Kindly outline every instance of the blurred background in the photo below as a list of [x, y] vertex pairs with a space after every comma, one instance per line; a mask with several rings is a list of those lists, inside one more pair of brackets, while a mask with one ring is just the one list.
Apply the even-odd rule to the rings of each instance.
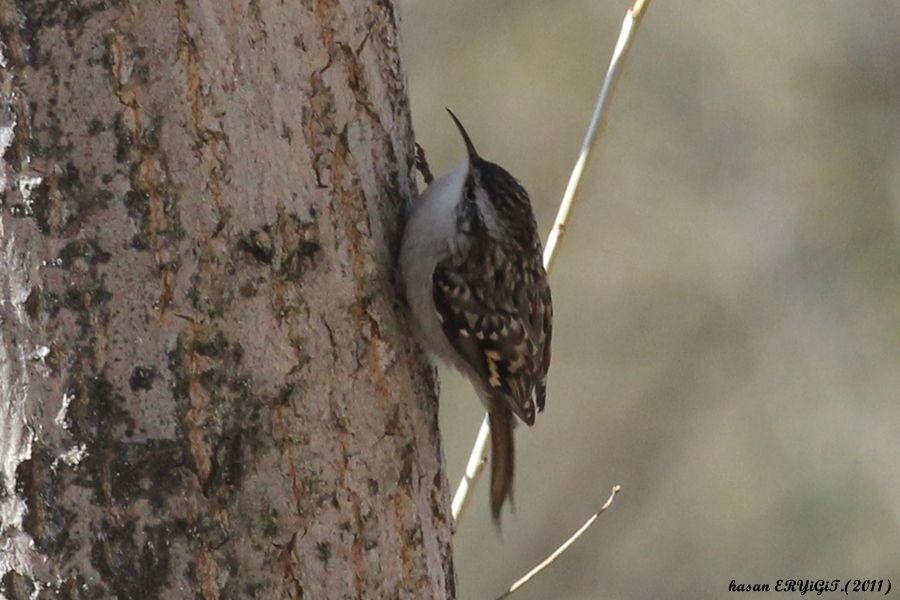
[[[552, 279], [556, 313], [548, 408], [533, 429], [519, 428], [516, 513], [505, 515], [501, 536], [490, 523], [486, 485], [482, 482], [456, 538], [456, 563], [462, 599], [494, 598], [577, 528], [606, 498], [614, 483], [624, 486], [614, 505], [568, 553], [514, 597], [524, 599], [726, 598], [729, 581], [774, 584], [778, 578], [890, 578], [900, 587], [900, 4], [888, 1], [655, 1], [647, 13], [613, 102], [608, 128], [598, 145]], [[443, 107], [450, 106], [464, 122], [481, 154], [511, 170], [531, 193], [541, 230], [548, 231], [583, 137], [629, 0], [399, 0], [405, 63], [410, 86], [415, 130], [436, 174], [447, 172], [464, 157], [464, 147]], [[483, 412], [470, 387], [454, 373], [442, 371], [442, 426], [451, 484], [457, 484]]]

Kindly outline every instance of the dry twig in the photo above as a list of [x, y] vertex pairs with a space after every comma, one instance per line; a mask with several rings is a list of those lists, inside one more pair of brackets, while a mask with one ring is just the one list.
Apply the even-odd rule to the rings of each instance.
[[509, 589], [496, 599], [501, 600], [511, 595], [550, 565], [574, 543], [597, 519], [601, 514], [611, 506], [614, 499], [617, 494], [621, 489], [621, 485], [615, 485], [606, 501], [597, 512], [596, 512], [574, 533], [545, 559], [511, 585]]

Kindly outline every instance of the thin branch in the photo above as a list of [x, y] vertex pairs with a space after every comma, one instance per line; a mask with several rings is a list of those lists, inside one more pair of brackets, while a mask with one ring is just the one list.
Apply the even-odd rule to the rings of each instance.
[[554, 562], [563, 553], [582, 535], [587, 531], [604, 511], [610, 507], [616, 495], [621, 489], [621, 485], [615, 485], [612, 489], [611, 494], [601, 508], [595, 513], [571, 536], [551, 554], [527, 573], [511, 585], [509, 589], [496, 599], [501, 600], [511, 595]]
[[[571, 212], [576, 200], [580, 182], [588, 164], [591, 151], [605, 124], [610, 100], [638, 27], [652, 0], [636, 0], [632, 8], [627, 11], [586, 135], [544, 249], [543, 262], [548, 273], [552, 270], [559, 245], [565, 233]], [[473, 468], [471, 471], [468, 467], [453, 497], [452, 510], [456, 530], [459, 525], [459, 520], [468, 503], [471, 491], [483, 472], [483, 468]], [[489, 428], [488, 420], [485, 418], [480, 428], [467, 465], [483, 465], [486, 459]]]
[[486, 451], [490, 428], [487, 414], [481, 423], [472, 452], [470, 456], [463, 476], [452, 501], [452, 514], [454, 522], [454, 531], [462, 515], [462, 512], [467, 505], [467, 499], [469, 495], [469, 489], [480, 477], [486, 463]]
[[543, 256], [545, 268], [550, 272], [556, 256], [557, 247], [565, 233], [568, 220], [575, 203], [580, 183], [597, 138], [605, 127], [609, 102], [619, 78], [624, 62], [638, 27], [650, 0], [637, 0], [633, 7], [627, 11], [596, 106], [577, 160], [572, 172], [553, 226], [549, 235]]

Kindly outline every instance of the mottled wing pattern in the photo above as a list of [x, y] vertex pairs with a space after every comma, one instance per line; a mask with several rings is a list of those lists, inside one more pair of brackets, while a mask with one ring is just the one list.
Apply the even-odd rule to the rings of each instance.
[[539, 355], [536, 360], [536, 402], [539, 411], [544, 411], [546, 396], [547, 378], [551, 357], [552, 321], [553, 311], [551, 293], [542, 264], [538, 263], [539, 269], [535, 284], [535, 306], [540, 307], [532, 314], [530, 335], [537, 341]]
[[514, 297], [505, 302], [502, 297], [477, 287], [479, 269], [477, 263], [468, 262], [455, 268], [450, 264], [439, 264], [434, 273], [434, 300], [445, 335], [460, 355], [475, 369], [491, 397], [502, 401], [526, 423], [532, 426], [535, 416], [535, 401], [543, 406], [546, 370], [544, 354], [549, 361], [549, 354], [535, 344], [532, 331], [538, 324], [537, 334], [542, 337], [548, 320], [543, 314], [535, 319], [534, 315], [522, 313]]
[[502, 216], [508, 237], [508, 246], [504, 247], [491, 240], [493, 251], [484, 253], [488, 266], [499, 267], [505, 278], [503, 289], [512, 289], [514, 307], [517, 314], [521, 316], [535, 348], [533, 380], [535, 384], [536, 403], [539, 411], [545, 409], [547, 377], [551, 356], [552, 320], [552, 302], [550, 290], [542, 260], [542, 249], [528, 195], [520, 183], [500, 166], [480, 159], [477, 164], [480, 175], [479, 180], [486, 190], [498, 215]]

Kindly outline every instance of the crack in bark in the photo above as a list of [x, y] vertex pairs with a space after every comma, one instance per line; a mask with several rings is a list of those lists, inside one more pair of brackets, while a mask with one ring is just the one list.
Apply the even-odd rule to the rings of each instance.
[[218, 121], [219, 130], [212, 129], [205, 124], [208, 108], [206, 99], [208, 94], [204, 89], [204, 84], [201, 73], [202, 60], [191, 30], [194, 25], [191, 19], [185, 0], [177, 0], [176, 4], [177, 26], [179, 34], [178, 61], [183, 68], [186, 98], [191, 108], [192, 124], [196, 141], [195, 157], [206, 172], [206, 185], [219, 212], [219, 232], [230, 219], [230, 212], [225, 208], [222, 197], [222, 182], [228, 179], [228, 168], [226, 157], [228, 146], [228, 137], [222, 129], [222, 121]]

